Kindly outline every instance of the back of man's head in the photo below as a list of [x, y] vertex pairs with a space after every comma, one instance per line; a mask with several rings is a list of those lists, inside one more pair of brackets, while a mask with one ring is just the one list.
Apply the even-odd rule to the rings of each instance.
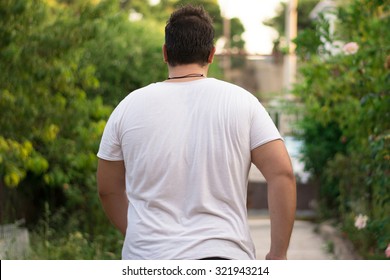
[[214, 30], [212, 20], [208, 13], [201, 7], [196, 7], [191, 5], [187, 5], [175, 11], [169, 19], [165, 28], [165, 43], [167, 52], [167, 56], [169, 65], [173, 66], [196, 63], [203, 66], [208, 63], [209, 55], [213, 48]]

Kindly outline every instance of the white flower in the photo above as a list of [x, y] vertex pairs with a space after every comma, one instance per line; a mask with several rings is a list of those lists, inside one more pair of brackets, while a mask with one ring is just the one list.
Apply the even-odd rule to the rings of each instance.
[[343, 50], [345, 54], [349, 55], [354, 54], [358, 51], [359, 47], [359, 45], [355, 42], [350, 42], [348, 43], [343, 46]]
[[366, 215], [359, 214], [359, 215], [355, 217], [355, 227], [360, 230], [366, 227], [367, 222], [368, 218]]

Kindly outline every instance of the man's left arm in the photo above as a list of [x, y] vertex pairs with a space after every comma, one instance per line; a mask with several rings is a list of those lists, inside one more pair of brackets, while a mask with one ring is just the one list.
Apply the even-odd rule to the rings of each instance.
[[128, 200], [126, 195], [125, 174], [125, 170], [124, 161], [108, 161], [99, 158], [98, 161], [97, 176], [98, 192], [104, 211], [112, 223], [120, 230], [123, 235], [125, 235], [127, 226], [127, 220]]
[[251, 153], [252, 161], [258, 168], [264, 176], [267, 182], [269, 212], [271, 224], [271, 247], [269, 252], [266, 257], [268, 259], [287, 259], [287, 251], [289, 244], [295, 218], [296, 202], [296, 185], [295, 178], [289, 155], [283, 141], [279, 139], [267, 143], [256, 148]]

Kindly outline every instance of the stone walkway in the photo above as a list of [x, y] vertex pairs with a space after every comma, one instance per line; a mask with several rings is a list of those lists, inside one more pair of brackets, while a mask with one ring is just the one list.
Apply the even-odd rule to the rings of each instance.
[[[315, 232], [315, 225], [309, 221], [295, 220], [294, 226], [287, 257], [291, 260], [329, 260], [334, 259], [333, 255], [329, 253], [327, 248], [328, 244], [320, 235]], [[265, 256], [268, 252], [270, 244], [270, 221], [266, 216], [250, 215], [249, 218], [249, 222], [252, 238], [256, 248], [256, 253], [257, 259], [265, 259]]]
[[[296, 219], [291, 238], [287, 258], [293, 260], [327, 260], [334, 259], [333, 254], [329, 253], [329, 241], [324, 240], [322, 236], [315, 231], [315, 224], [309, 221]], [[270, 245], [270, 222], [266, 210], [255, 210], [249, 212], [249, 222], [252, 238], [255, 244], [257, 259], [265, 259], [265, 256], [268, 252]], [[252, 182], [263, 182], [266, 180], [253, 164], [249, 174], [249, 180]], [[297, 217], [310, 215], [310, 213], [297, 213]]]

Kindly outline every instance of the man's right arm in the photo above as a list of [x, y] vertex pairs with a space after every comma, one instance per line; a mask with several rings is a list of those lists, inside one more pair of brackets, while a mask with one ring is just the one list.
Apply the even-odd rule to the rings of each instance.
[[108, 161], [99, 158], [98, 161], [97, 175], [98, 191], [103, 208], [110, 221], [120, 230], [123, 235], [125, 235], [127, 226], [127, 216], [128, 200], [126, 195], [125, 176], [125, 167], [123, 161]]
[[296, 183], [289, 155], [282, 140], [274, 140], [258, 147], [252, 150], [251, 155], [252, 161], [264, 176], [267, 182], [268, 188], [268, 205], [271, 224], [271, 245], [270, 250], [265, 259], [287, 259], [287, 252], [294, 222], [296, 205]]

